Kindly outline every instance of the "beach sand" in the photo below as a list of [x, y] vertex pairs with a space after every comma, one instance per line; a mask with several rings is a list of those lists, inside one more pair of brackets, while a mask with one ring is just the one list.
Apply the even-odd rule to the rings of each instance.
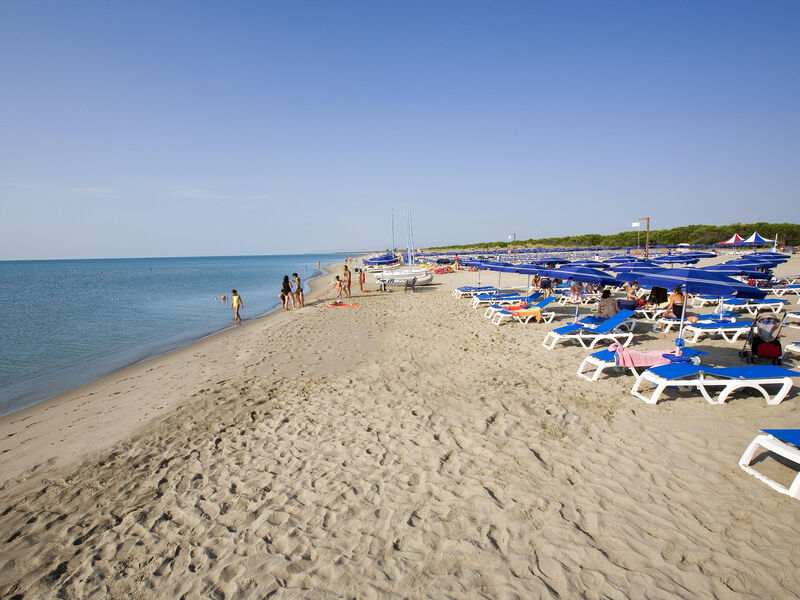
[[[574, 307], [559, 307], [555, 324], [494, 326], [450, 292], [455, 286], [476, 283], [476, 272], [436, 276], [435, 285], [413, 292], [353, 293], [357, 308], [325, 308], [331, 275], [317, 281], [304, 310], [274, 314], [125, 370], [0, 421], [0, 598], [797, 598], [800, 591], [800, 502], [770, 490], [736, 465], [743, 451], [761, 427], [796, 427], [800, 420], [800, 388], [778, 406], [767, 406], [761, 397], [741, 394], [722, 406], [708, 405], [698, 393], [648, 406], [630, 394], [631, 376], [610, 376], [591, 384], [574, 373], [587, 351], [572, 344], [542, 349], [543, 335], [573, 313]], [[737, 365], [739, 345], [712, 340], [696, 346], [714, 353], [716, 364]], [[675, 335], [637, 334], [636, 348], [670, 348]], [[794, 473], [774, 461], [765, 467], [784, 479]], [[800, 273], [800, 258], [795, 257], [781, 269]], [[502, 274], [503, 283], [522, 283], [526, 278]], [[788, 330], [784, 341], [799, 341], [800, 330]], [[483, 274], [484, 281], [496, 282], [497, 274]]]

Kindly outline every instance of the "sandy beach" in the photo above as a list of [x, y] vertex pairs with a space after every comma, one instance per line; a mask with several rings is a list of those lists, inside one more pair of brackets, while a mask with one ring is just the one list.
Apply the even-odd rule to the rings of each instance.
[[[800, 422], [800, 387], [778, 406], [767, 406], [759, 395], [737, 395], [725, 405], [711, 406], [695, 392], [651, 406], [630, 395], [631, 375], [609, 376], [592, 383], [574, 374], [588, 351], [576, 345], [540, 346], [545, 333], [573, 315], [574, 306], [558, 307], [555, 323], [494, 326], [451, 292], [456, 286], [476, 283], [476, 272], [443, 275], [416, 292], [353, 292], [354, 308], [326, 308], [339, 264], [314, 283], [305, 309], [268, 315], [0, 419], [0, 598], [35, 598], [800, 598], [800, 502], [771, 490], [736, 466], [739, 457], [761, 427], [797, 427]], [[738, 345], [714, 339], [698, 343], [720, 365], [739, 365]], [[676, 336], [652, 333], [646, 327], [635, 338], [637, 349], [669, 349]], [[774, 461], [764, 466], [781, 479], [795, 473]], [[800, 257], [795, 256], [778, 271], [800, 273]], [[800, 341], [800, 329], [785, 329], [784, 342]], [[502, 274], [503, 283], [523, 284], [526, 277]]]

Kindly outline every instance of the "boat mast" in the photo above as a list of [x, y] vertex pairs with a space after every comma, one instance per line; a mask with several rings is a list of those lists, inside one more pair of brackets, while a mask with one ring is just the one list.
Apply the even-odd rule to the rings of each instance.
[[392, 241], [392, 254], [394, 255], [396, 251], [395, 240], [395, 229], [394, 224], [393, 207], [391, 210], [391, 219]]

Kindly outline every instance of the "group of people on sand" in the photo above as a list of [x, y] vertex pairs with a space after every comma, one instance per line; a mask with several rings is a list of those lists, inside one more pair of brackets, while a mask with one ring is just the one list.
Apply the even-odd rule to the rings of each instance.
[[[666, 299], [667, 305], [662, 315], [668, 317], [681, 318], [684, 312], [685, 304], [685, 297], [681, 286], [676, 286]], [[611, 291], [606, 289], [601, 292], [601, 297], [595, 308], [596, 315], [607, 319], [621, 310], [617, 300], [611, 297]], [[639, 284], [635, 281], [625, 285], [626, 300], [635, 302], [635, 306], [644, 306], [649, 303], [639, 296]], [[663, 302], [667, 292], [662, 288], [653, 288], [649, 301], [657, 305]]]
[[338, 275], [334, 277], [334, 286], [337, 292], [337, 298], [351, 298], [351, 286], [352, 274], [346, 263], [343, 268], [343, 275], [340, 279]]
[[280, 294], [279, 295], [282, 305], [282, 310], [290, 310], [289, 303], [291, 303], [292, 309], [304, 307], [304, 296], [301, 279], [297, 273], [293, 273], [291, 282], [288, 275], [284, 275]]
[[[351, 298], [352, 272], [346, 263], [343, 268], [343, 274], [340, 278], [337, 274], [334, 278], [334, 287], [337, 292], [337, 298]], [[363, 268], [356, 267], [354, 270], [358, 275], [360, 291], [365, 293], [364, 285], [366, 281], [366, 273]]]
[[[301, 279], [297, 273], [293, 273], [291, 282], [288, 275], [284, 275], [281, 291], [279, 295], [282, 305], [282, 310], [289, 310], [289, 302], [293, 308], [302, 308], [304, 305], [304, 296]], [[243, 300], [235, 288], [231, 292], [231, 302], [230, 306], [234, 313], [234, 324], [241, 324], [240, 310], [244, 307]], [[227, 299], [224, 294], [221, 299], [224, 303]]]

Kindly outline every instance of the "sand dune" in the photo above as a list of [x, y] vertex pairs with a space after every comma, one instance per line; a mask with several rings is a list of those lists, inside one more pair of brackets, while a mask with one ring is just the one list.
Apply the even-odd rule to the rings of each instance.
[[[358, 294], [358, 309], [326, 309], [319, 299], [306, 309], [258, 321], [145, 364], [31, 411], [31, 423], [49, 410], [81, 409], [81, 401], [108, 416], [84, 433], [95, 438], [79, 446], [57, 441], [70, 433], [27, 432], [15, 414], [3, 421], [3, 484], [0, 490], [0, 596], [7, 598], [468, 598], [794, 598], [800, 591], [800, 502], [781, 496], [738, 469], [735, 461], [761, 426], [796, 426], [800, 419], [798, 390], [780, 405], [767, 407], [761, 398], [740, 396], [723, 406], [709, 406], [698, 395], [649, 407], [630, 395], [630, 376], [607, 377], [593, 384], [574, 375], [586, 351], [573, 345], [546, 352], [540, 343], [550, 325], [494, 326], [449, 293], [455, 285], [474, 282], [475, 274], [461, 273], [437, 278], [439, 284], [414, 294], [401, 292]], [[644, 348], [669, 347], [672, 337], [648, 333], [637, 338]], [[733, 364], [737, 347], [714, 341], [702, 344]], [[103, 423], [127, 420], [104, 438]], [[557, 323], [573, 311], [560, 307]], [[26, 451], [23, 436], [39, 451]], [[41, 450], [49, 441], [57, 451]]]

